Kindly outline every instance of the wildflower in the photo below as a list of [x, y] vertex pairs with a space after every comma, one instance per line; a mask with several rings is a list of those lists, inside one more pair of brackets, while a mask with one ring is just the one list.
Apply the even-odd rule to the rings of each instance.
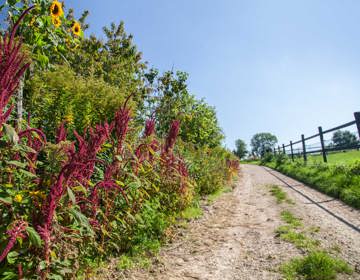
[[[15, 43], [15, 35], [20, 23], [28, 12], [35, 7], [32, 6], [25, 11], [23, 13], [13, 27], [11, 32], [0, 39], [0, 109], [0, 127], [2, 127], [2, 124], [6, 122], [12, 111], [15, 105], [7, 106], [14, 92], [18, 86], [20, 80], [25, 71], [29, 67], [29, 63], [26, 63], [24, 55], [21, 52], [21, 41]], [[2, 133], [0, 129], [0, 137]]]
[[21, 194], [17, 194], [14, 199], [16, 202], [21, 203], [23, 199], [22, 195]]
[[51, 4], [50, 9], [51, 16], [56, 18], [60, 17], [64, 14], [62, 6], [62, 3], [61, 3], [56, 0]]
[[24, 233], [28, 225], [25, 221], [16, 221], [11, 229], [7, 231], [7, 235], [9, 236], [9, 240], [7, 245], [0, 256], [0, 263], [4, 260], [7, 255], [14, 246], [18, 237], [23, 238], [25, 237]]
[[75, 21], [72, 26], [72, 31], [74, 35], [79, 36], [80, 36], [81, 32], [81, 27], [80, 23], [79, 23]]
[[169, 153], [173, 148], [175, 144], [177, 136], [178, 136], [180, 128], [180, 121], [176, 120], [175, 120], [171, 123], [170, 129], [168, 135], [166, 139], [165, 146], [164, 148], [166, 153]]
[[61, 26], [61, 20], [57, 17], [52, 17], [52, 21], [53, 25], [57, 28]]
[[67, 122], [62, 122], [57, 130], [56, 137], [56, 143], [59, 143], [66, 140], [67, 136], [67, 131], [65, 127], [65, 123]]

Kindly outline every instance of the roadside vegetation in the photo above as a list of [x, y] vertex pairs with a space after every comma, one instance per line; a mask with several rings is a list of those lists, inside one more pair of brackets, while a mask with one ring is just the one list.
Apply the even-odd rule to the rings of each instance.
[[119, 268], [126, 268], [140, 262], [145, 267], [150, 263], [144, 256], [157, 252], [166, 238], [168, 229], [179, 217], [190, 219], [202, 215], [198, 203], [201, 198], [208, 195], [215, 197], [238, 175], [239, 163], [236, 157], [221, 144], [224, 137], [218, 124], [215, 109], [188, 92], [187, 73], [168, 71], [161, 74], [155, 69], [148, 69], [130, 35], [126, 34], [124, 23], [114, 24], [104, 28], [104, 38], [85, 37], [87, 11], [77, 20], [72, 9], [65, 10], [63, 2], [46, 0], [21, 1], [15, 0], [0, 6], [0, 11], [9, 15], [0, 37], [0, 278], [5, 280], [18, 279], [87, 279], [98, 266], [112, 257], [119, 257]]
[[[315, 239], [311, 236], [313, 232], [318, 232], [320, 228], [306, 228], [303, 223], [302, 220], [297, 217], [288, 209], [284, 209], [281, 213], [280, 217], [284, 224], [278, 227], [275, 232], [276, 237], [292, 244], [305, 255], [301, 257], [296, 257], [281, 265], [280, 270], [285, 280], [295, 280], [299, 279], [310, 280], [329, 280], [336, 279], [337, 275], [341, 273], [350, 275], [353, 271], [351, 267], [343, 260], [335, 256], [336, 250], [334, 252], [333, 248], [326, 250], [321, 247], [320, 241]], [[286, 193], [282, 192], [279, 186], [270, 186], [272, 195], [277, 199], [278, 203], [286, 202]]]
[[283, 154], [275, 156], [271, 154], [268, 154], [263, 158], [261, 163], [282, 173], [303, 182], [316, 189], [332, 197], [337, 198], [349, 205], [360, 210], [360, 160], [349, 164], [337, 164], [331, 165], [323, 163], [305, 163], [299, 159], [293, 161]]

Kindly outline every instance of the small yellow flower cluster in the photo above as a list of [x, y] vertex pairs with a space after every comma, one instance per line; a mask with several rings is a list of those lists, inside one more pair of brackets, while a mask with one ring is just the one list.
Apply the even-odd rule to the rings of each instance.
[[15, 194], [14, 200], [19, 203], [21, 203], [23, 199], [22, 195], [21, 194], [17, 194], [16, 196]]

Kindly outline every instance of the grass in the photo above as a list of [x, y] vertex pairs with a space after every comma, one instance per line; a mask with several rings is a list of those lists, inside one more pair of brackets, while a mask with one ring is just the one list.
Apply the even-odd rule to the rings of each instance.
[[199, 205], [196, 205], [189, 207], [182, 211], [180, 217], [188, 221], [195, 219], [196, 219], [200, 218], [203, 214], [203, 212], [200, 206]]
[[286, 210], [281, 213], [281, 219], [289, 225], [294, 228], [298, 228], [303, 226], [301, 219], [300, 219], [294, 216], [290, 211]]
[[[351, 151], [338, 152], [328, 153], [327, 157], [329, 165], [330, 164], [349, 164], [353, 163], [357, 160], [360, 160], [360, 151], [356, 150], [349, 150]], [[313, 155], [308, 157], [310, 163], [315, 163], [322, 162], [323, 160], [322, 155]]]
[[352, 274], [352, 269], [342, 260], [331, 256], [327, 253], [322, 251], [315, 251], [310, 253], [306, 256], [301, 258], [295, 258], [281, 267], [281, 271], [283, 274], [286, 280], [293, 280], [297, 279], [310, 280], [331, 280], [336, 279], [337, 274], [341, 273]]
[[276, 234], [283, 240], [291, 243], [295, 245], [298, 249], [302, 249], [308, 251], [316, 249], [320, 242], [307, 237], [303, 232], [296, 231], [303, 226], [301, 219], [295, 217], [290, 211], [286, 210], [281, 213], [281, 219], [287, 224], [281, 226], [276, 230]]
[[360, 160], [350, 164], [326, 164], [322, 163], [312, 164], [308, 163], [306, 164], [300, 160], [293, 162], [287, 158], [280, 160], [276, 159], [272, 161], [264, 164], [300, 181], [332, 197], [340, 199], [345, 203], [355, 208], [360, 209]]
[[222, 194], [227, 193], [232, 191], [233, 190], [229, 187], [224, 187], [226, 188], [222, 188], [207, 196], [207, 200], [209, 204], [213, 203], [215, 200], [219, 198]]
[[278, 186], [274, 185], [271, 185], [270, 193], [276, 198], [278, 204], [283, 203], [281, 202], [286, 202], [290, 204], [293, 204], [293, 202], [288, 198], [286, 193]]
[[[298, 279], [307, 280], [331, 280], [336, 279], [337, 274], [342, 273], [351, 274], [353, 269], [344, 261], [338, 258], [333, 257], [326, 252], [319, 249], [320, 243], [319, 241], [308, 237], [305, 231], [300, 232], [299, 229], [303, 227], [301, 220], [293, 215], [290, 211], [284, 210], [281, 214], [281, 220], [285, 222], [286, 224], [279, 227], [276, 232], [282, 240], [292, 243], [299, 249], [305, 250], [308, 253], [303, 257], [294, 258], [280, 267], [280, 271], [283, 275], [285, 280], [294, 280]], [[313, 228], [312, 227], [309, 232], [315, 232], [319, 231], [319, 227]], [[332, 249], [332, 251], [337, 251]]]

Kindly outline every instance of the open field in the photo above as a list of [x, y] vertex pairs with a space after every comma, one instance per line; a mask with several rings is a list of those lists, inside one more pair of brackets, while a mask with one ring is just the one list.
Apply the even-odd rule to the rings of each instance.
[[[331, 164], [350, 164], [356, 161], [356, 160], [360, 160], [360, 151], [356, 150], [353, 150], [349, 151], [340, 152], [332, 153], [328, 153], [327, 157], [328, 159], [328, 163]], [[317, 155], [308, 156], [309, 162], [323, 162], [323, 159], [321, 154]]]

